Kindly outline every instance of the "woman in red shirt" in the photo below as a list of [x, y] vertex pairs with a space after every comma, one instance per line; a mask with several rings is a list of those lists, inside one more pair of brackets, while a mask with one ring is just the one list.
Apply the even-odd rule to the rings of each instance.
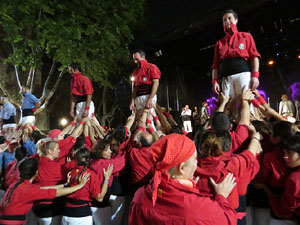
[[63, 196], [71, 193], [76, 191], [80, 189], [85, 185], [88, 180], [89, 173], [82, 174], [79, 179], [79, 183], [75, 186], [66, 188], [64, 188], [64, 185], [60, 185], [45, 187], [40, 187], [42, 186], [32, 184], [33, 180], [34, 180], [38, 173], [38, 161], [34, 158], [29, 158], [21, 162], [18, 169], [20, 174], [20, 178], [18, 182], [10, 186], [3, 199], [0, 206], [0, 224], [5, 225], [21, 225], [26, 223], [25, 218], [26, 214], [32, 209], [33, 204], [43, 199], [53, 198]]
[[89, 202], [94, 199], [98, 201], [98, 202], [102, 202], [107, 190], [108, 185], [111, 174], [112, 174], [113, 166], [109, 166], [107, 170], [103, 169], [102, 176], [104, 177], [104, 181], [102, 185], [102, 190], [100, 187], [99, 176], [92, 170], [88, 168], [90, 160], [90, 151], [86, 148], [82, 148], [76, 152], [75, 157], [76, 162], [77, 166], [71, 171], [70, 176], [70, 182], [69, 186], [77, 185], [80, 175], [87, 172], [90, 174], [90, 178], [86, 186], [82, 189], [78, 191], [67, 196], [64, 215], [62, 219], [62, 225], [70, 225], [74, 224], [79, 225], [81, 224], [86, 225], [93, 225], [93, 220]]

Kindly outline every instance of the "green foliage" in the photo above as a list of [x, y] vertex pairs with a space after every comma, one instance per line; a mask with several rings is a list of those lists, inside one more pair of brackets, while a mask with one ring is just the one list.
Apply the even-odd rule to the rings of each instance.
[[128, 47], [134, 38], [133, 32], [134, 28], [140, 26], [143, 20], [144, 0], [67, 0], [63, 1], [59, 0], [4, 0], [0, 2], [0, 30], [3, 35], [3, 39], [11, 48], [12, 54], [4, 61], [6, 63], [20, 66], [23, 70], [27, 70], [31, 67], [36, 67], [42, 65], [42, 57], [46, 56], [51, 59], [62, 65], [60, 69], [67, 66], [73, 61], [81, 63], [84, 73], [89, 76], [95, 81], [102, 81], [104, 85], [110, 86], [109, 82], [104, 81], [106, 76], [113, 75], [119, 75], [123, 73], [122, 65], [131, 64], [131, 57], [128, 50]]

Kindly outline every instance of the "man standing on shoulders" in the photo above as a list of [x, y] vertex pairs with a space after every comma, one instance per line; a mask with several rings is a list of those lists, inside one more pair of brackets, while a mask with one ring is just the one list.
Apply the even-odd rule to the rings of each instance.
[[28, 123], [33, 123], [35, 122], [35, 118], [34, 113], [40, 106], [41, 104], [40, 100], [30, 92], [30, 87], [26, 85], [27, 86], [22, 86], [22, 94], [24, 98], [23, 99], [21, 108], [22, 110], [22, 119], [20, 123], [20, 124], [24, 125]]
[[5, 96], [1, 97], [1, 103], [3, 104], [3, 108], [0, 114], [0, 118], [1, 118], [3, 123], [3, 127], [4, 131], [9, 133], [14, 131], [16, 127], [16, 123], [15, 119], [16, 113], [16, 109], [9, 101], [8, 96]]
[[70, 115], [74, 118], [80, 119], [82, 118], [89, 117], [93, 114], [95, 109], [94, 104], [92, 100], [93, 88], [92, 84], [89, 78], [81, 74], [81, 67], [79, 63], [74, 62], [70, 65], [69, 70], [72, 75], [71, 88], [71, 102]]
[[157, 66], [153, 64], [147, 62], [146, 58], [145, 60], [146, 55], [144, 51], [140, 49], [133, 52], [133, 60], [137, 67], [133, 72], [134, 82], [131, 102], [130, 106], [130, 110], [137, 109], [137, 115], [140, 115], [144, 108], [150, 109], [150, 112], [155, 113], [153, 106], [155, 107], [156, 101], [157, 103], [157, 98], [156, 93], [159, 86], [159, 80], [161, 76], [161, 73]]

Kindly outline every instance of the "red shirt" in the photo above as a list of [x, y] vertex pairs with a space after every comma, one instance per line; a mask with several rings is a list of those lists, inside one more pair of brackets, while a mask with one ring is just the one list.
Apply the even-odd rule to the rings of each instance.
[[[75, 192], [68, 195], [67, 194], [67, 198], [69, 198], [78, 200], [91, 201], [97, 197], [101, 192], [101, 188], [98, 175], [92, 170], [91, 171], [88, 167], [82, 174], [87, 173], [85, 172], [90, 173], [89, 181], [88, 181], [84, 187]], [[83, 170], [84, 166], [76, 166], [71, 172], [71, 181], [69, 185], [70, 186], [74, 186], [78, 184], [78, 181], [74, 181], [73, 179]], [[72, 207], [72, 205], [67, 203], [66, 206], [68, 207]]]
[[72, 95], [84, 96], [87, 95], [92, 95], [94, 90], [91, 82], [89, 78], [81, 74], [81, 72], [77, 72], [79, 73], [74, 73], [72, 74], [73, 78], [71, 81], [71, 91]]
[[134, 81], [134, 86], [145, 85], [152, 85], [153, 78], [154, 79], [160, 79], [161, 75], [161, 73], [157, 66], [153, 64], [147, 62], [147, 60], [140, 60], [141, 65], [142, 66], [137, 68], [133, 71]]
[[142, 149], [136, 148], [132, 148], [129, 155], [129, 160], [131, 168], [130, 180], [132, 184], [143, 183], [147, 183], [152, 179], [153, 175], [152, 171], [154, 167], [154, 163], [152, 159], [152, 156], [149, 151], [148, 148], [140, 148]]
[[259, 58], [261, 57], [259, 53], [257, 51], [255, 43], [253, 38], [251, 34], [250, 33], [242, 32], [238, 32], [237, 26], [233, 25], [232, 28], [233, 34], [230, 34], [228, 31], [225, 36], [217, 42], [215, 47], [214, 54], [212, 69], [216, 69], [219, 70], [220, 64], [221, 61], [225, 59], [230, 58], [242, 58], [248, 61], [253, 58], [257, 57]]
[[273, 213], [280, 218], [285, 219], [293, 219], [294, 214], [296, 214], [299, 218], [300, 214], [300, 166], [299, 166], [289, 175], [285, 183], [284, 188], [284, 192], [282, 193], [281, 198], [279, 198], [273, 197], [269, 199], [272, 209]]
[[[40, 189], [40, 187], [41, 186], [32, 184], [27, 180], [26, 180], [18, 186], [13, 192], [11, 196], [10, 201], [7, 207], [3, 208], [3, 205], [8, 196], [7, 196], [10, 191], [13, 187], [15, 185], [11, 185], [9, 189], [5, 194], [1, 204], [0, 207], [0, 214], [7, 216], [8, 215], [26, 215], [31, 209], [34, 203], [35, 203], [40, 200], [45, 199], [52, 199], [56, 197], [56, 190], [54, 189]], [[18, 223], [13, 221], [9, 221], [1, 220], [0, 218], [0, 224], [25, 224], [25, 220], [24, 223]]]
[[19, 179], [19, 172], [18, 168], [15, 168], [16, 164], [17, 164], [17, 160], [10, 162], [6, 168], [5, 171], [5, 188], [7, 189], [11, 184], [16, 183]]
[[164, 178], [159, 186], [160, 195], [158, 194], [155, 206], [153, 206], [152, 199], [152, 187], [150, 184], [142, 187], [137, 190], [131, 203], [131, 207], [129, 219], [129, 224], [134, 225], [150, 225], [181, 224], [196, 225], [203, 224], [220, 225], [237, 224], [236, 212], [230, 207], [224, 196], [218, 195], [215, 200], [212, 200], [208, 197], [204, 197], [200, 195], [197, 189], [184, 186], [178, 182], [175, 182], [172, 178], [168, 182]]
[[277, 198], [273, 197], [269, 199], [273, 213], [280, 218], [285, 219], [292, 219], [294, 215], [292, 214], [296, 214], [299, 218], [300, 214], [300, 167], [297, 167], [289, 176], [286, 181], [284, 191], [280, 198]]
[[100, 182], [101, 185], [104, 181], [103, 169], [107, 170], [109, 164], [114, 166], [113, 169], [112, 175], [110, 178], [108, 187], [109, 185], [109, 188], [112, 184], [113, 178], [113, 176], [118, 176], [119, 172], [125, 167], [125, 155], [121, 156], [118, 156], [112, 159], [104, 159], [92, 160], [89, 167], [93, 170], [95, 171], [99, 178]]
[[227, 199], [231, 207], [238, 208], [239, 204], [239, 195], [245, 195], [247, 190], [247, 186], [257, 173], [259, 169], [259, 163], [255, 156], [254, 156], [250, 151], [246, 150], [239, 154], [235, 154], [231, 157], [225, 155], [217, 157], [198, 158], [198, 166], [194, 176], [200, 178], [197, 184], [197, 187], [202, 194], [207, 196], [211, 196], [215, 194], [214, 188], [210, 185], [209, 177], [213, 178], [216, 183], [220, 183], [229, 172], [233, 173], [233, 174], [236, 179], [237, 184]]
[[282, 150], [280, 149], [276, 149], [276, 150], [266, 153], [263, 159], [263, 163], [260, 171], [256, 178], [255, 178], [257, 182], [259, 182], [265, 184], [278, 194], [280, 194], [283, 190], [285, 183], [286, 179], [290, 173], [291, 172], [290, 168], [288, 168], [283, 158], [284, 154]]
[[248, 126], [239, 124], [235, 130], [231, 132], [230, 131], [231, 140], [231, 144], [229, 152], [232, 153], [239, 149], [239, 148], [247, 139], [249, 135], [248, 128]]

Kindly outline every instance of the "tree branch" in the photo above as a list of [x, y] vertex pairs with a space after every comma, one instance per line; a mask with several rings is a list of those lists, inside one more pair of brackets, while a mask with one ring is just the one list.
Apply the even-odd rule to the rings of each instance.
[[54, 73], [56, 62], [54, 61], [53, 60], [52, 65], [47, 78], [45, 82], [42, 95], [40, 99], [42, 103], [44, 101], [47, 95], [46, 92], [50, 78], [52, 78], [52, 77]]
[[57, 90], [58, 86], [59, 83], [62, 78], [62, 76], [64, 72], [64, 70], [62, 70], [59, 75], [51, 91], [50, 91], [48, 96], [46, 97], [44, 102], [40, 108], [36, 110], [35, 115], [43, 111], [47, 106], [49, 102], [49, 101], [55, 92]]

